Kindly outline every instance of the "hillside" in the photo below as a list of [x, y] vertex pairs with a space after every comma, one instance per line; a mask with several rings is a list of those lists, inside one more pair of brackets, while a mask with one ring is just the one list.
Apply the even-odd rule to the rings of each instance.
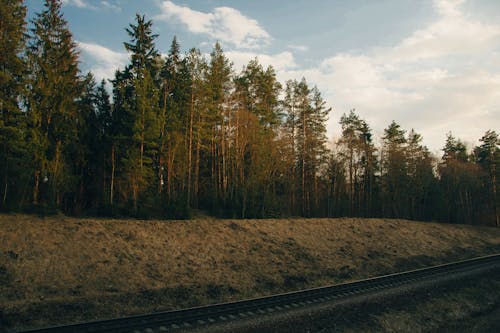
[[500, 251], [500, 229], [493, 228], [378, 219], [219, 220], [210, 218], [187, 221], [157, 221], [82, 219], [60, 216], [41, 219], [25, 215], [0, 215], [0, 323], [9, 328], [27, 328], [164, 310], [251, 297], [329, 284]]

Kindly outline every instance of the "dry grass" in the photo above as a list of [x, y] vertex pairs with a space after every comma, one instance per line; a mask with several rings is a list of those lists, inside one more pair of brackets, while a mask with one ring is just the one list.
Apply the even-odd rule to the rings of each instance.
[[24, 328], [162, 310], [249, 297], [322, 285], [417, 267], [423, 265], [498, 251], [500, 247], [500, 229], [413, 222], [401, 220], [359, 219], [220, 220], [204, 219], [189, 221], [151, 221], [66, 218], [62, 216], [42, 219], [24, 215], [0, 215], [0, 322], [9, 327]]

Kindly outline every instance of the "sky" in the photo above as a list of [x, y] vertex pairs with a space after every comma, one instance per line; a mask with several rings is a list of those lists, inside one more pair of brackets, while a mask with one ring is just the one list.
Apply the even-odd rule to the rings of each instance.
[[[111, 79], [116, 68], [123, 68], [129, 57], [122, 44], [129, 39], [124, 29], [134, 21], [136, 12], [153, 21], [153, 29], [159, 36], [156, 44], [161, 53], [167, 53], [173, 37], [177, 37], [183, 52], [195, 46], [208, 55], [216, 41], [220, 42], [235, 71], [239, 72], [248, 61], [256, 57], [265, 66], [273, 65], [281, 82], [304, 77], [310, 85], [317, 85], [331, 109], [327, 126], [328, 134], [332, 140], [340, 136], [339, 118], [353, 108], [368, 123], [378, 138], [393, 119], [405, 130], [413, 129], [424, 136], [424, 144], [440, 156], [448, 132], [466, 142], [469, 147], [480, 144], [478, 140], [488, 129], [500, 132], [500, 18], [500, 0], [352, 0], [348, 1], [340, 0], [232, 0], [63, 0], [63, 12], [80, 50], [81, 70], [91, 70], [98, 79]], [[42, 0], [26, 0], [29, 19], [42, 9]]]

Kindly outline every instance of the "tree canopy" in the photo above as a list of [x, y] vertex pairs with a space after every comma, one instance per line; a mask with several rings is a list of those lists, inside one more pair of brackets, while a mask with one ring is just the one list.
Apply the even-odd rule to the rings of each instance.
[[413, 129], [407, 130], [394, 121], [385, 129], [378, 148], [370, 125], [353, 110], [341, 116], [339, 140], [327, 139], [327, 120], [332, 111], [318, 87], [310, 85], [305, 78], [280, 83], [273, 66], [265, 67], [255, 57], [237, 73], [218, 42], [207, 57], [195, 48], [183, 53], [177, 37], [173, 37], [168, 54], [160, 55], [152, 21], [139, 13], [124, 32], [124, 49], [131, 56], [125, 67], [116, 71], [113, 79], [96, 83], [92, 73], [81, 73], [76, 44], [62, 13], [60, 0], [44, 0], [43, 10], [34, 17], [27, 33], [26, 10], [22, 0], [7, 0], [0, 10], [0, 34], [2, 49], [0, 56], [0, 208], [4, 211], [61, 212], [77, 215], [100, 215], [172, 218], [189, 218], [194, 210], [203, 210], [219, 216], [244, 218], [249, 217], [303, 216], [310, 217], [354, 216], [402, 218], [476, 224], [498, 224], [499, 135], [493, 130], [487, 131], [472, 151], [459, 139], [448, 133], [441, 158], [432, 155], [422, 143], [424, 138]]

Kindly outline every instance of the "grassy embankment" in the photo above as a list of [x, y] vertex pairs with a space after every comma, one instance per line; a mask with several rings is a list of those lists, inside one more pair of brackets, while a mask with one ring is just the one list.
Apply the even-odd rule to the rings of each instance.
[[42, 219], [24, 215], [0, 215], [0, 326], [17, 329], [99, 319], [178, 308], [245, 298], [317, 286], [420, 267], [426, 265], [500, 251], [500, 229], [491, 228], [379, 219], [300, 219], [278, 220], [220, 220], [207, 218], [189, 221], [157, 221], [81, 219], [60, 216]]

